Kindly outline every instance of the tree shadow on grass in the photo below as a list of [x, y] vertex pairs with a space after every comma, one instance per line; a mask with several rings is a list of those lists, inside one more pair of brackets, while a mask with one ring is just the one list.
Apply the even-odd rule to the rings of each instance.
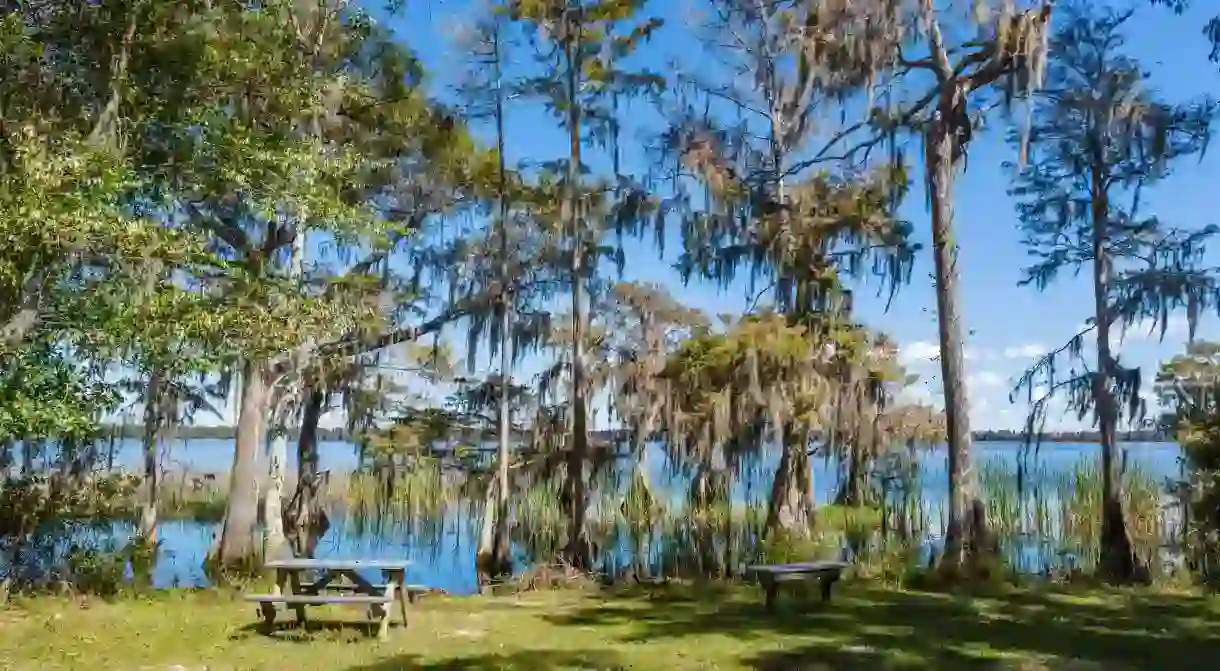
[[626, 629], [623, 641], [641, 643], [654, 640], [719, 635], [750, 641], [760, 652], [739, 661], [758, 669], [992, 668], [1001, 659], [1086, 662], [1108, 669], [1220, 669], [1220, 615], [1206, 599], [1125, 592], [1096, 592], [1107, 596], [1101, 601], [1078, 600], [1066, 593], [1036, 592], [992, 598], [854, 588], [827, 604], [783, 600], [775, 613], [767, 613], [757, 601], [738, 599], [707, 600], [660, 597], [648, 600], [610, 600], [598, 606], [544, 618], [557, 625], [614, 626]]
[[626, 671], [632, 667], [621, 661], [616, 653], [609, 651], [522, 650], [512, 652], [493, 654], [484, 654], [437, 661], [427, 661], [415, 655], [406, 655], [350, 668], [346, 671], [393, 671], [406, 670], [445, 671], [480, 671], [503, 670], [540, 671], [576, 670], [587, 671]]

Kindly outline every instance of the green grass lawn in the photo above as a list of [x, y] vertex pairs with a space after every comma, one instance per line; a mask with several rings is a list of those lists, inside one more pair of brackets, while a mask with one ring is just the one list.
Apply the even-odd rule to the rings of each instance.
[[745, 587], [706, 589], [672, 587], [633, 593], [538, 592], [515, 597], [425, 598], [414, 607], [409, 628], [392, 628], [389, 642], [379, 643], [364, 629], [362, 611], [338, 608], [311, 610], [315, 622], [304, 632], [289, 621], [272, 632], [260, 629], [255, 608], [224, 592], [167, 593], [145, 599], [113, 602], [48, 598], [16, 601], [0, 612], [0, 668], [9, 669], [255, 669], [377, 671], [396, 669], [519, 669], [537, 671], [556, 669], [745, 669], [768, 670], [925, 668], [934, 669], [1220, 669], [1220, 600], [1136, 591], [1025, 592], [996, 599], [878, 589], [847, 583], [828, 606], [800, 595], [783, 595], [776, 614], [763, 612], [759, 591]]

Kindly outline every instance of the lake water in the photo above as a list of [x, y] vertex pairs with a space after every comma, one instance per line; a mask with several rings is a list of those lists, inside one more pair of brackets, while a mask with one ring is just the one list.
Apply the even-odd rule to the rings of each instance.
[[[474, 562], [478, 520], [468, 518], [448, 519], [440, 534], [430, 534], [425, 542], [405, 524], [397, 524], [375, 533], [365, 530], [338, 511], [331, 514], [332, 526], [319, 545], [318, 555], [371, 558], [406, 558], [413, 562], [407, 579], [457, 593], [470, 593], [477, 585]], [[206, 582], [201, 566], [217, 530], [213, 524], [175, 520], [162, 522], [158, 531], [163, 550], [154, 575], [154, 584], [161, 586], [194, 585]], [[230, 468], [233, 451], [232, 440], [184, 440], [170, 445], [163, 462], [167, 470], [222, 473]], [[1179, 477], [1179, 446], [1171, 443], [1125, 443], [1129, 467], [1138, 468], [1158, 481]], [[1049, 443], [1027, 458], [1031, 467], [1050, 474], [1071, 472], [1081, 461], [1097, 459], [1098, 445], [1077, 443]], [[921, 462], [922, 496], [927, 507], [939, 508], [947, 493], [944, 449], [927, 452]], [[976, 461], [1015, 471], [1020, 447], [1018, 443], [986, 442], [976, 444]], [[357, 466], [356, 448], [345, 442], [323, 442], [320, 447], [321, 468], [337, 472], [350, 471]], [[734, 501], [765, 501], [774, 459], [735, 486]], [[815, 498], [819, 504], [832, 500], [839, 483], [836, 465], [815, 457], [813, 462]], [[650, 480], [672, 496], [680, 496], [684, 484], [666, 472], [664, 456], [650, 457]], [[116, 445], [115, 467], [138, 471], [140, 462], [138, 441], [123, 441]], [[130, 536], [130, 526], [116, 523], [110, 533], [118, 540]], [[295, 455], [290, 452], [288, 470], [295, 471]]]

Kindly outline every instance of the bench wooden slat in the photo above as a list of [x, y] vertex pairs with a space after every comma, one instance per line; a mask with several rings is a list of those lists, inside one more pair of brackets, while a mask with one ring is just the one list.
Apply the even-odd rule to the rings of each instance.
[[[405, 584], [403, 585], [397, 585], [395, 589], [400, 589], [409, 593], [427, 593], [435, 589], [425, 585], [411, 584]], [[341, 583], [339, 584], [331, 583], [322, 588], [325, 590], [340, 591], [354, 591], [361, 588], [356, 585]], [[372, 591], [383, 592], [387, 586], [386, 584], [371, 584]], [[303, 585], [306, 589], [309, 585]]]
[[850, 566], [842, 562], [824, 561], [826, 562], [812, 562], [772, 565], [752, 565], [746, 567], [746, 572], [776, 574], [809, 573], [822, 573], [841, 572]]
[[358, 604], [362, 605], [391, 603], [393, 599], [385, 596], [353, 595], [269, 595], [247, 595], [243, 597], [245, 601], [260, 603], [313, 604]]

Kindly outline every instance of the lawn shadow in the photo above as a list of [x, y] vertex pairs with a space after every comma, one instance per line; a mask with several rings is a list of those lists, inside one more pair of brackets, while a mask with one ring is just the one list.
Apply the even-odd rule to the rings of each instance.
[[595, 671], [626, 671], [631, 667], [623, 662], [617, 653], [610, 651], [522, 650], [512, 652], [485, 654], [435, 661], [427, 661], [416, 655], [405, 655], [350, 668], [346, 671], [393, 671], [408, 670], [455, 671], [484, 671], [514, 669], [525, 671], [547, 671], [570, 670]]
[[719, 635], [750, 642], [759, 652], [741, 661], [757, 669], [994, 668], [1000, 658], [1079, 663], [1098, 664], [1107, 669], [1170, 668], [1197, 669], [1220, 668], [1220, 623], [1213, 600], [1136, 592], [1094, 591], [1102, 599], [1077, 599], [1070, 593], [1036, 591], [994, 598], [851, 587], [829, 603], [782, 600], [774, 613], [766, 612], [759, 601], [741, 597], [716, 600], [687, 600], [665, 594], [653, 599], [609, 598], [598, 605], [544, 617], [553, 624], [590, 627], [613, 626], [624, 629], [623, 642], [642, 643], [654, 640]]
[[[270, 625], [263, 622], [254, 623], [242, 626], [228, 638], [232, 640], [244, 640], [256, 635], [278, 641], [297, 643], [314, 643], [319, 635], [352, 640], [376, 640], [378, 623], [365, 621], [347, 620], [309, 619], [303, 625], [295, 620], [278, 621]], [[391, 631], [401, 628], [401, 623], [391, 622]]]

